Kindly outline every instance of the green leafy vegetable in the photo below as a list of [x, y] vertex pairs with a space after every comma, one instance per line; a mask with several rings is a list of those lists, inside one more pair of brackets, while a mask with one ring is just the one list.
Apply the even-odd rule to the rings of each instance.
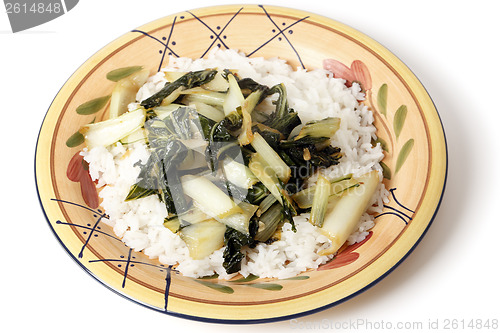
[[147, 109], [155, 107], [161, 105], [163, 100], [179, 88], [184, 89], [189, 89], [195, 87], [200, 86], [212, 80], [216, 74], [218, 70], [202, 70], [200, 71], [190, 72], [182, 76], [178, 79], [173, 82], [167, 84], [157, 93], [152, 96], [141, 102], [141, 106]]
[[279, 203], [275, 203], [267, 210], [265, 212], [259, 219], [259, 225], [258, 230], [255, 236], [255, 240], [265, 242], [273, 235], [277, 228], [280, 223], [284, 221], [283, 207]]
[[329, 117], [321, 120], [307, 122], [301, 129], [298, 135], [294, 139], [294, 141], [310, 137], [311, 138], [322, 138], [324, 141], [324, 138], [331, 138], [340, 127], [340, 118], [333, 117]]
[[291, 171], [290, 167], [286, 164], [280, 156], [267, 142], [257, 131], [254, 135], [254, 139], [251, 143], [252, 146], [266, 164], [266, 166], [272, 169], [278, 178], [285, 182], [287, 182], [291, 175]]
[[[158, 92], [141, 102], [137, 110], [128, 112], [128, 103], [134, 98], [138, 84], [146, 80], [145, 71], [135, 66], [109, 72], [108, 78], [117, 82], [114, 90], [110, 115], [113, 119], [85, 126], [78, 134], [84, 136], [88, 146], [109, 145], [118, 141], [124, 145], [142, 142], [148, 145], [150, 156], [136, 165], [140, 168], [138, 180], [129, 190], [126, 201], [136, 200], [155, 195], [165, 204], [168, 214], [164, 222], [164, 227], [179, 235], [185, 242], [193, 259], [202, 259], [224, 245], [223, 266], [229, 274], [239, 271], [244, 257], [244, 247], [253, 247], [259, 242], [273, 242], [279, 238], [278, 230], [285, 223], [290, 223], [292, 231], [297, 232], [293, 218], [301, 212], [311, 211], [311, 222], [319, 227], [327, 225], [334, 231], [328, 209], [342, 199], [349, 189], [361, 185], [350, 176], [330, 181], [320, 177], [316, 186], [304, 187], [310, 177], [322, 169], [338, 164], [342, 155], [340, 149], [331, 145], [331, 139], [340, 126], [340, 119], [332, 117], [303, 124], [297, 113], [289, 107], [285, 85], [277, 84], [270, 88], [249, 78], [241, 78], [231, 71], [210, 69], [186, 73], [176, 72], [165, 73], [169, 82]], [[107, 103], [109, 96], [83, 104], [79, 111], [89, 115]], [[255, 287], [271, 290], [281, 290], [281, 285], [264, 284]], [[260, 104], [266, 99], [275, 105], [272, 111]], [[76, 136], [68, 143], [75, 144], [79, 142]], [[233, 292], [228, 288], [220, 288], [224, 292]]]
[[239, 272], [241, 268], [241, 262], [245, 256], [241, 251], [242, 247], [245, 246], [252, 245], [254, 242], [254, 238], [256, 231], [256, 225], [255, 221], [252, 221], [250, 230], [250, 234], [247, 235], [227, 226], [224, 236], [224, 244], [226, 247], [223, 253], [224, 263], [223, 261], [223, 266], [228, 274]]
[[96, 123], [88, 124], [84, 126], [80, 129], [80, 133], [84, 135], [87, 147], [92, 148], [99, 146], [108, 146], [117, 142], [121, 139], [127, 136], [143, 126], [145, 121], [145, 111], [141, 109], [132, 111], [115, 118]]
[[279, 95], [277, 100], [272, 103], [276, 105], [275, 111], [271, 114], [269, 118], [264, 124], [269, 127], [276, 129], [286, 137], [287, 137], [293, 129], [301, 123], [300, 119], [297, 113], [288, 107], [287, 95], [286, 90], [284, 84], [280, 84], [274, 86], [265, 92], [268, 96], [272, 95], [276, 93]]
[[322, 176], [320, 176], [317, 181], [312, 204], [311, 215], [310, 220], [312, 224], [317, 226], [322, 227], [326, 212], [330, 195], [330, 191], [331, 185], [327, 179]]
[[363, 175], [357, 179], [361, 186], [355, 191], [346, 191], [326, 214], [322, 228], [324, 232], [330, 239], [332, 243], [330, 248], [319, 252], [320, 255], [327, 255], [336, 253], [340, 247], [344, 244], [350, 235], [354, 232], [361, 217], [365, 211], [379, 183], [379, 173], [375, 170]]

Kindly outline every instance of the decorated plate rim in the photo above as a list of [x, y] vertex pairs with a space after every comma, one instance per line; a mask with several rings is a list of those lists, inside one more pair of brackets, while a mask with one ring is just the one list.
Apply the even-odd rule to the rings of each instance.
[[[337, 26], [347, 29], [356, 35], [349, 37], [370, 49], [378, 56], [380, 51], [373, 50], [375, 45], [388, 54], [387, 55], [400, 62], [403, 69], [407, 70], [412, 79], [417, 81], [411, 87], [416, 84], [424, 93], [432, 105], [439, 124], [435, 124], [442, 135], [442, 142], [437, 143], [442, 145], [444, 149], [443, 155], [444, 163], [440, 170], [442, 174], [442, 187], [434, 210], [425, 228], [410, 248], [390, 267], [386, 267], [384, 272], [372, 281], [356, 291], [338, 300], [312, 309], [291, 314], [257, 319], [224, 319], [203, 317], [172, 311], [166, 312], [131, 296], [109, 285], [102, 279], [95, 275], [93, 271], [80, 262], [68, 248], [52, 225], [43, 202], [40, 192], [40, 180], [37, 173], [37, 165], [40, 161], [39, 150], [40, 139], [49, 114], [54, 102], [72, 79], [84, 69], [94, 66], [105, 59], [101, 54], [107, 55], [118, 46], [133, 42], [134, 38], [128, 38], [128, 42], [122, 43], [122, 40], [127, 40], [127, 33], [111, 42], [89, 57], [68, 79], [63, 85], [51, 104], [42, 123], [37, 140], [35, 152], [35, 180], [37, 195], [45, 217], [52, 231], [61, 245], [66, 251], [78, 264], [85, 271], [100, 283], [117, 294], [138, 304], [157, 311], [178, 317], [205, 322], [236, 324], [263, 323], [286, 320], [316, 313], [332, 307], [352, 298], [368, 289], [383, 279], [409, 256], [427, 233], [435, 218], [444, 195], [446, 185], [448, 168], [448, 153], [444, 128], [436, 107], [430, 96], [413, 72], [398, 58], [391, 52], [363, 33], [347, 26], [333, 19], [304, 11], [290, 8], [273, 6], [265, 6], [276, 14], [287, 15], [293, 17], [306, 15], [314, 20], [314, 24], [320, 25], [330, 28]], [[199, 15], [217, 15], [234, 12], [235, 8], [243, 7], [252, 8], [256, 5], [222, 5], [192, 9]], [[156, 20], [146, 24], [139, 28], [146, 30], [150, 27], [159, 27], [162, 22], [167, 22], [173, 17], [181, 13], [177, 13]], [[398, 75], [405, 77], [399, 71], [395, 70]], [[425, 118], [429, 122], [427, 114]], [[75, 85], [81, 80], [77, 80]], [[364, 39], [363, 43], [360, 38]], [[92, 65], [88, 64], [93, 61]]]

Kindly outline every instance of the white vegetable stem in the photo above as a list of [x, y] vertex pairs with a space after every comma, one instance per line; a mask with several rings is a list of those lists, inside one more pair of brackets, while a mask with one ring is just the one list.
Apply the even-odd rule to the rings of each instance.
[[241, 108], [242, 118], [242, 123], [241, 132], [238, 137], [238, 141], [241, 146], [247, 145], [251, 143], [254, 137], [252, 130], [252, 125], [253, 123], [251, 114], [257, 105], [260, 99], [262, 93], [258, 91], [254, 91], [245, 99], [243, 103]]
[[195, 260], [204, 258], [222, 247], [224, 243], [224, 234], [226, 229], [225, 225], [213, 220], [210, 220], [199, 223], [190, 225], [180, 230], [180, 238], [185, 242], [189, 250], [190, 256]]
[[255, 184], [259, 181], [255, 175], [251, 171], [248, 167], [241, 163], [237, 162], [230, 158], [226, 158], [223, 163], [224, 172], [227, 180], [238, 187], [249, 189]]
[[251, 143], [252, 146], [255, 150], [275, 173], [277, 177], [286, 183], [289, 179], [291, 175], [291, 170], [289, 166], [284, 162], [278, 154], [265, 140], [258, 132], [254, 132], [254, 137]]
[[323, 224], [327, 208], [330, 195], [330, 190], [331, 184], [324, 176], [320, 175], [317, 182], [315, 190], [314, 197], [312, 204], [311, 215], [310, 220], [312, 224], [321, 227]]
[[281, 187], [277, 177], [273, 170], [269, 168], [259, 153], [254, 153], [251, 158], [248, 166], [250, 170], [263, 184], [280, 203], [280, 204], [284, 204], [281, 196]]
[[237, 212], [242, 212], [241, 208], [237, 206], [231, 198], [218, 187], [206, 178], [201, 176], [186, 175], [181, 177], [182, 188], [185, 194], [194, 200], [198, 208], [200, 209], [211, 217], [221, 219]]
[[319, 252], [320, 255], [327, 255], [336, 253], [341, 246], [345, 243], [350, 235], [354, 232], [361, 217], [369, 204], [371, 199], [375, 192], [379, 183], [379, 173], [376, 171], [372, 171], [356, 179], [361, 185], [347, 191], [333, 207], [331, 211], [327, 212], [321, 231], [330, 239], [332, 243], [330, 248]]
[[164, 106], [159, 106], [154, 109], [155, 114], [156, 114], [159, 119], [163, 120], [168, 116], [174, 111], [184, 106], [180, 104], [175, 104], [174, 103]]
[[140, 87], [144, 85], [149, 75], [149, 70], [144, 69], [118, 81], [115, 86], [112, 93], [111, 97], [109, 115], [109, 119], [115, 118], [126, 112], [128, 109], [128, 104], [136, 101], [136, 95]]
[[243, 202], [240, 202], [238, 206], [243, 212], [232, 214], [226, 217], [221, 219], [215, 218], [217, 220], [225, 225], [241, 232], [248, 235], [249, 233], [249, 226], [250, 220], [258, 208], [258, 206]]
[[224, 92], [228, 90], [229, 84], [227, 80], [222, 76], [223, 72], [219, 71], [217, 73], [212, 80], [202, 85], [202, 88], [207, 89], [213, 91]]
[[190, 106], [194, 107], [198, 113], [199, 113], [208, 118], [217, 122], [222, 121], [220, 120], [224, 119], [224, 114], [215, 107], [211, 105], [202, 102], [196, 101], [191, 103], [190, 102]]
[[229, 86], [227, 94], [225, 100], [223, 104], [223, 109], [226, 116], [235, 111], [239, 107], [241, 107], [245, 99], [234, 76], [235, 75], [230, 74], [227, 76], [228, 80]]
[[84, 135], [86, 144], [89, 149], [99, 146], [108, 146], [117, 142], [118, 141], [134, 132], [144, 125], [146, 113], [144, 109], [139, 109], [125, 113], [118, 117], [97, 123], [85, 125], [79, 131]]

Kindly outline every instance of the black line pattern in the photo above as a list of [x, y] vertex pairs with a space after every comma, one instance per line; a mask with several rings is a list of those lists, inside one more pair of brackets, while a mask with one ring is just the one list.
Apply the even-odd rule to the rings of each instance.
[[213, 35], [209, 37], [214, 40], [212, 42], [209, 46], [200, 57], [201, 58], [202, 58], [206, 55], [216, 42], [218, 42], [217, 47], [219, 47], [223, 46], [227, 49], [230, 49], [229, 48], [224, 41], [220, 37], [224, 31], [233, 20], [243, 9], [243, 7], [241, 7], [222, 28], [219, 24], [216, 28], [219, 32], [214, 31], [210, 26], [194, 14], [193, 13], [188, 11], [189, 15], [190, 14], [207, 28]]
[[101, 262], [116, 263], [118, 268], [124, 267], [122, 284], [121, 287], [125, 288], [130, 269], [131, 269], [137, 265], [144, 265], [158, 268], [161, 272], [165, 272], [166, 276], [165, 278], [164, 307], [164, 311], [167, 311], [168, 299], [171, 281], [172, 271], [178, 274], [178, 272], [171, 265], [167, 266], [162, 264], [158, 265], [153, 264], [136, 260], [137, 259], [133, 254], [133, 250], [124, 243], [118, 238], [111, 234], [102, 231], [99, 225], [104, 218], [110, 218], [107, 214], [103, 213], [100, 209], [94, 210], [83, 205], [64, 200], [52, 199], [51, 200], [71, 205], [90, 211], [96, 219], [93, 223], [88, 223], [84, 225], [60, 221], [61, 220], [56, 221], [56, 224], [61, 225], [70, 226], [85, 230], [83, 233], [86, 237], [78, 256], [79, 259], [82, 259], [84, 255], [84, 251], [87, 247], [90, 241], [100, 235], [108, 237], [119, 242], [128, 250], [126, 257], [123, 255], [116, 259], [109, 258], [87, 261], [91, 263]]
[[[412, 217], [406, 213], [405, 213], [401, 210], [394, 207], [388, 205], [384, 205], [383, 207], [392, 210], [390, 211], [384, 212], [376, 216], [375, 215], [375, 219], [385, 215], [393, 215], [397, 217], [403, 221], [407, 226], [412, 219]], [[414, 214], [415, 212], [401, 204], [397, 199], [395, 194], [396, 188], [393, 188], [389, 190], [389, 191], [395, 203], [401, 208]]]
[[176, 43], [175, 41], [171, 41], [171, 38], [173, 33], [177, 18], [177, 16], [175, 16], [168, 34], [168, 39], [165, 35], [161, 40], [143, 31], [139, 30], [132, 30], [132, 32], [136, 32], [141, 33], [146, 36], [156, 41], [165, 47], [158, 52], [161, 54], [161, 58], [157, 70], [160, 71], [163, 66], [164, 59], [167, 52], [168, 50], [168, 55], [172, 55], [176, 57], [180, 56], [174, 51], [170, 45], [174, 46]]
[[89, 263], [103, 262], [116, 263], [118, 268], [123, 268], [123, 278], [121, 287], [124, 288], [126, 287], [126, 282], [131, 269], [132, 269], [138, 265], [144, 265], [158, 268], [160, 271], [165, 273], [165, 280], [164, 303], [164, 311], [167, 312], [169, 292], [170, 289], [172, 272], [178, 273], [173, 267], [172, 265], [156, 265], [149, 263], [136, 260], [136, 258], [133, 254], [133, 250], [129, 247], [127, 256], [122, 255], [117, 259], [108, 259], [90, 260]]
[[298, 52], [284, 32], [288, 30], [289, 34], [293, 33], [293, 30], [289, 29], [293, 26], [309, 18], [309, 16], [304, 17], [287, 26], [285, 22], [281, 24], [286, 27], [282, 29], [277, 25], [270, 15], [266, 10], [263, 5], [258, 5], [262, 9], [268, 18], [276, 28], [277, 32], [274, 28], [272, 31], [275, 35], [253, 51], [246, 56], [250, 56], [252, 55], [265, 46], [270, 42], [276, 38], [281, 41], [283, 37], [288, 43], [296, 55], [303, 69], [305, 69], [305, 66]]
[[86, 225], [82, 225], [60, 221], [60, 220], [56, 221], [56, 224], [73, 226], [79, 228], [87, 230], [82, 233], [87, 236], [78, 255], [78, 258], [83, 258], [84, 252], [89, 242], [93, 236], [96, 237], [101, 234], [112, 238], [119, 241], [121, 240], [112, 235], [101, 231], [101, 227], [99, 225], [103, 218], [109, 218], [109, 216], [101, 211], [100, 209], [94, 210], [88, 207], [78, 204], [64, 200], [52, 199], [50, 200], [61, 202], [61, 203], [73, 205], [92, 212], [94, 217], [96, 219], [93, 224], [88, 222]]
[[[274, 28], [272, 30], [273, 36], [261, 44], [252, 51], [247, 54], [248, 58], [276, 39], [279, 41], [285, 40], [293, 51], [303, 69], [306, 68], [299, 53], [291, 41], [289, 36], [293, 34], [292, 27], [309, 18], [309, 16], [306, 16], [288, 25], [284, 22], [281, 24], [282, 28], [278, 25], [263, 5], [258, 5], [262, 10], [268, 19], [272, 24]], [[210, 33], [211, 42], [204, 52], [200, 56], [202, 59], [215, 45], [219, 48], [231, 49], [226, 40], [227, 36], [222, 34], [230, 24], [235, 24], [235, 19], [242, 11], [245, 7], [241, 7], [235, 12], [229, 20], [222, 25], [220, 24], [214, 28], [209, 25], [201, 18], [189, 11], [186, 12], [201, 23]], [[163, 49], [159, 50], [161, 57], [158, 68], [158, 72], [162, 68], [165, 56], [167, 53], [176, 57], [181, 57], [171, 48], [177, 44], [172, 39], [174, 29], [177, 19], [176, 15], [168, 33], [168, 37], [164, 36], [161, 40], [143, 31], [135, 29], [131, 31], [140, 33], [163, 45]], [[184, 19], [184, 16], [180, 16], [180, 19]]]

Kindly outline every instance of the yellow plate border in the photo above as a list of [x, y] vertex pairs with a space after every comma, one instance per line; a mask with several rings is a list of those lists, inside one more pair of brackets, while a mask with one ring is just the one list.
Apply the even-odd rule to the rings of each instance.
[[[409, 68], [387, 49], [366, 35], [350, 27], [326, 17], [294, 9], [266, 5], [266, 9], [274, 14], [294, 17], [309, 16], [308, 21], [322, 26], [331, 27], [360, 42], [393, 67], [410, 87], [423, 111], [429, 127], [429, 131], [433, 164], [430, 173], [430, 183], [416, 218], [393, 246], [377, 259], [377, 265], [368, 266], [363, 272], [332, 287], [302, 298], [288, 301], [247, 307], [242, 306], [232, 309], [223, 306], [203, 304], [173, 298], [169, 304], [174, 310], [167, 313], [175, 316], [209, 322], [228, 323], [258, 323], [290, 319], [324, 310], [349, 299], [369, 288], [393, 271], [415, 248], [426, 233], [435, 217], [443, 196], [446, 182], [448, 164], [446, 138], [439, 115], [428, 93]], [[122, 277], [103, 265], [97, 268], [79, 261], [72, 253], [71, 245], [61, 239], [63, 237], [75, 237], [69, 234], [59, 235], [49, 222], [61, 218], [57, 205], [48, 204], [54, 195], [50, 181], [46, 176], [50, 172], [49, 165], [50, 147], [43, 143], [51, 140], [59, 110], [64, 106], [64, 98], [78, 86], [78, 79], [106, 58], [112, 50], [137, 38], [135, 34], [127, 33], [110, 43], [95, 54], [78, 69], [63, 86], [52, 103], [44, 119], [37, 142], [35, 157], [35, 175], [39, 199], [46, 218], [56, 237], [64, 248], [83, 269], [105, 286], [116, 293], [139, 304], [162, 312], [162, 308], [151, 305], [155, 295], [146, 293], [143, 287], [132, 288], [131, 294], [127, 295], [119, 291], [118, 282]], [[201, 8], [193, 10], [199, 17], [233, 12], [243, 6], [248, 10], [260, 11], [258, 7], [253, 5], [230, 5]], [[174, 16], [180, 14], [174, 14], [144, 25], [139, 29], [149, 31], [160, 25], [172, 21]], [[202, 308], [207, 316], [191, 315], [193, 306]], [[298, 302], [302, 311], [296, 311]]]

